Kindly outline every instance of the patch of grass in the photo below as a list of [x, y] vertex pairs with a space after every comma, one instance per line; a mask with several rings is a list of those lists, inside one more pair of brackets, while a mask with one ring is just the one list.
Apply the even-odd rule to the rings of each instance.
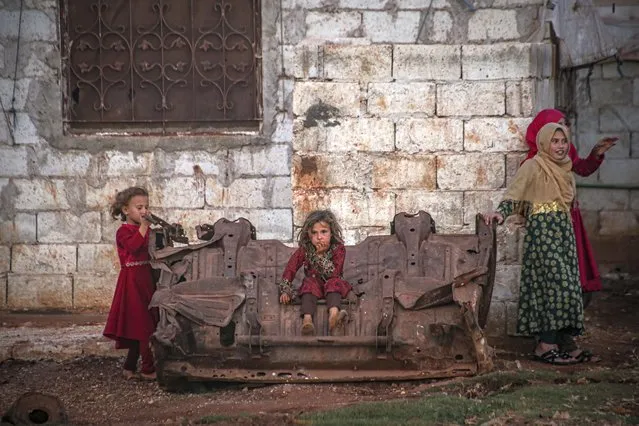
[[614, 383], [589, 383], [584, 385], [570, 384], [547, 384], [531, 385], [481, 398], [471, 399], [456, 395], [430, 394], [428, 397], [416, 400], [361, 404], [338, 410], [309, 414], [301, 418], [313, 425], [347, 424], [352, 425], [404, 425], [480, 424], [493, 419], [502, 419], [507, 424], [533, 422], [542, 419], [558, 419], [562, 425], [599, 424], [606, 422], [618, 424], [626, 423], [631, 424], [639, 420], [639, 389], [632, 384]]
[[210, 415], [208, 416], [202, 417], [201, 419], [196, 422], [196, 424], [212, 424], [220, 422], [225, 421], [231, 420], [233, 417], [225, 415]]

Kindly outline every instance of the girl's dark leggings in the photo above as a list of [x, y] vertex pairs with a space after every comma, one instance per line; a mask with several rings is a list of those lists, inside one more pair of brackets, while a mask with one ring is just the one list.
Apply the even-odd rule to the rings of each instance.
[[[314, 316], [317, 308], [317, 297], [310, 293], [306, 293], [301, 295], [301, 315], [308, 314]], [[326, 302], [327, 309], [330, 309], [332, 307], [340, 307], [341, 301], [341, 297], [340, 293], [336, 292], [330, 292], [332, 293], [327, 293], [325, 298]]]
[[123, 368], [126, 370], [134, 372], [137, 370], [137, 363], [139, 358], [141, 358], [141, 372], [147, 374], [153, 373], [155, 371], [153, 354], [151, 350], [149, 341], [128, 340], [129, 347]]

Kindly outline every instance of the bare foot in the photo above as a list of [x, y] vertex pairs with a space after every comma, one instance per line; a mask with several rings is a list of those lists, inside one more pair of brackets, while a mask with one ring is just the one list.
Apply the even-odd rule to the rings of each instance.
[[157, 373], [155, 372], [151, 373], [140, 373], [140, 378], [143, 380], [149, 381], [153, 381], [157, 379]]
[[125, 380], [132, 380], [137, 378], [137, 376], [136, 372], [124, 369], [123, 372], [123, 376]]

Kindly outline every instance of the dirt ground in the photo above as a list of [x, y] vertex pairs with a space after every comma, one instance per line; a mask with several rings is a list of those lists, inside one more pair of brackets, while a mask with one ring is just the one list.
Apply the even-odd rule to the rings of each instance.
[[[174, 394], [163, 391], [153, 382], [125, 381], [121, 376], [121, 360], [111, 358], [85, 358], [63, 363], [6, 361], [0, 364], [0, 413], [4, 413], [19, 396], [28, 391], [37, 391], [57, 396], [65, 408], [72, 424], [95, 425], [193, 424], [207, 416], [246, 416], [235, 419], [232, 424], [299, 424], [295, 419], [303, 413], [350, 405], [365, 401], [376, 401], [415, 398], [423, 395], [423, 390], [436, 383], [432, 381], [383, 383], [317, 384], [306, 385], [286, 384], [266, 386], [237, 386], [212, 389], [201, 388], [189, 393]], [[632, 365], [639, 366], [639, 319], [634, 311], [639, 304], [639, 287], [636, 282], [624, 284], [620, 282], [596, 296], [586, 312], [588, 333], [579, 340], [581, 345], [590, 349], [602, 358], [601, 362], [559, 367], [541, 364], [528, 359], [531, 341], [493, 342], [497, 349], [496, 368], [502, 371], [535, 370], [548, 369], [578, 374], [585, 371], [623, 368]], [[451, 379], [454, 382], [468, 379]]]

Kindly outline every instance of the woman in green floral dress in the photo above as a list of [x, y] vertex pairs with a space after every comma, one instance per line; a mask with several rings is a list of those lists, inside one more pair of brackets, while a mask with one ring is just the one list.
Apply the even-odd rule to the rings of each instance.
[[538, 153], [534, 158], [521, 166], [496, 212], [484, 215], [487, 224], [496, 219], [500, 224], [510, 214], [522, 214], [526, 219], [526, 230], [520, 288], [519, 309], [517, 330], [520, 334], [537, 336], [539, 341], [534, 353], [537, 360], [555, 364], [571, 364], [579, 361], [569, 354], [559, 351], [557, 344], [564, 335], [579, 335], [584, 329], [583, 307], [574, 232], [569, 209], [576, 195], [575, 182], [571, 169], [572, 164], [568, 154], [570, 144], [567, 139], [568, 131], [564, 126], [556, 123], [549, 123], [540, 130], [537, 137]]

